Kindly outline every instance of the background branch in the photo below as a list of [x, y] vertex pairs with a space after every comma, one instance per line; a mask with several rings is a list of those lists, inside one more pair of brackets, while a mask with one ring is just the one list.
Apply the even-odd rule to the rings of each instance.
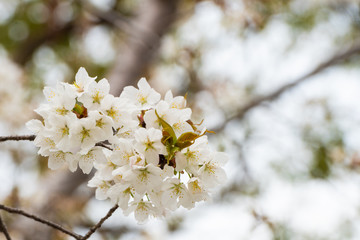
[[339, 52], [324, 62], [320, 64], [311, 71], [310, 72], [295, 80], [290, 83], [283, 86], [269, 94], [255, 99], [251, 101], [239, 110], [235, 115], [231, 116], [224, 121], [222, 125], [218, 126], [215, 130], [214, 128], [213, 131], [218, 132], [223, 130], [228, 122], [235, 119], [242, 119], [249, 111], [265, 102], [269, 102], [273, 101], [281, 96], [285, 92], [295, 87], [309, 79], [311, 77], [321, 72], [330, 67], [343, 62], [347, 60], [351, 57], [355, 55], [360, 53], [360, 42], [355, 43], [344, 51]]
[[176, 0], [169, 1], [161, 0], [149, 0], [143, 2], [135, 18], [130, 20], [129, 25], [132, 26], [131, 31], [132, 32], [122, 48], [120, 50], [112, 70], [110, 71], [109, 78], [111, 85], [111, 92], [114, 96], [118, 96], [121, 92], [124, 86], [132, 85], [142, 76], [153, 59], [160, 45], [162, 37], [168, 30], [171, 25], [175, 20], [176, 16], [178, 1]]

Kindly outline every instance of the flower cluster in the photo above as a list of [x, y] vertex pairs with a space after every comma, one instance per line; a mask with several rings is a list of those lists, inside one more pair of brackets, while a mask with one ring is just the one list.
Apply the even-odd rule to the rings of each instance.
[[58, 83], [57, 89], [45, 88], [44, 93], [49, 103], [40, 106], [36, 111], [44, 120], [32, 120], [27, 124], [30, 129], [36, 133], [35, 145], [40, 147], [39, 154], [49, 157], [49, 168], [56, 169], [65, 165], [73, 172], [79, 166], [84, 173], [89, 173], [94, 166], [96, 170], [94, 177], [89, 181], [88, 186], [96, 188], [96, 198], [100, 200], [109, 199], [123, 209], [125, 214], [134, 213], [136, 219], [140, 222], [144, 222], [150, 216], [163, 216], [170, 210], [174, 210], [181, 206], [190, 209], [194, 207], [195, 203], [209, 198], [209, 191], [224, 180], [226, 176], [222, 166], [227, 162], [227, 156], [223, 153], [214, 151], [209, 148], [205, 129], [191, 121], [191, 109], [186, 107], [186, 98], [181, 96], [173, 97], [170, 90], [161, 101], [161, 95], [151, 88], [143, 77], [138, 83], [138, 89], [131, 86], [125, 87], [119, 98], [109, 94], [109, 84], [107, 80], [103, 79], [97, 82], [86, 73], [85, 69], [81, 68], [76, 75], [74, 84]]

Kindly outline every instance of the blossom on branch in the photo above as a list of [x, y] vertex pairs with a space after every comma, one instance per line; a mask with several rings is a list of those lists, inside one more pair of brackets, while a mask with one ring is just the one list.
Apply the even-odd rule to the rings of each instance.
[[171, 91], [167, 92], [164, 99], [142, 77], [138, 84], [139, 89], [130, 86], [125, 87], [119, 98], [109, 94], [110, 87], [106, 78], [96, 82], [95, 78], [89, 77], [85, 69], [80, 67], [73, 84], [58, 83], [56, 89], [45, 88], [44, 94], [49, 102], [40, 106], [36, 111], [43, 117], [43, 121], [35, 120], [28, 121], [27, 127], [36, 134], [35, 145], [40, 147], [39, 154], [49, 157], [49, 168], [56, 169], [66, 166], [73, 172], [79, 167], [84, 173], [89, 174], [94, 167], [96, 172], [93, 178], [89, 181], [88, 186], [96, 188], [96, 198], [100, 200], [109, 199], [123, 209], [125, 214], [133, 213], [138, 222], [145, 222], [150, 216], [159, 217], [180, 207], [190, 209], [194, 207], [196, 202], [208, 200], [212, 189], [222, 183], [226, 176], [223, 166], [227, 160], [226, 154], [213, 151], [209, 146], [205, 128], [199, 124], [194, 124], [191, 119], [192, 110], [186, 107], [186, 97], [178, 96], [174, 97]]

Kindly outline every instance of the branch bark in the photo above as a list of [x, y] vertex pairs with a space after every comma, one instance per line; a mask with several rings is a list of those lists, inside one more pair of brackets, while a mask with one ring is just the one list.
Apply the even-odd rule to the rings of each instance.
[[32, 141], [34, 140], [36, 136], [34, 135], [24, 135], [20, 136], [0, 136], [0, 142], [9, 141], [20, 141], [25, 140]]
[[14, 61], [21, 65], [25, 65], [31, 58], [34, 53], [39, 47], [48, 42], [52, 41], [57, 38], [64, 35], [69, 32], [71, 32], [74, 28], [74, 24], [71, 22], [59, 27], [56, 27], [41, 35], [33, 36], [35, 37], [31, 38], [21, 46], [14, 56]]
[[222, 124], [213, 130], [216, 132], [222, 131], [226, 126], [229, 121], [236, 119], [241, 119], [251, 110], [259, 106], [265, 102], [270, 102], [275, 100], [279, 98], [282, 94], [291, 89], [299, 85], [312, 77], [337, 64], [342, 63], [355, 55], [360, 53], [360, 42], [358, 42], [349, 47], [345, 50], [339, 52], [322, 63], [306, 74], [296, 79], [290, 83], [283, 86], [269, 94], [252, 100], [247, 104], [243, 107], [235, 114], [226, 119]]
[[11, 240], [10, 234], [9, 234], [5, 224], [2, 219], [0, 214], [0, 231], [3, 232], [4, 236], [5, 236], [6, 240]]
[[80, 239], [83, 238], [79, 235], [66, 229], [60, 225], [50, 221], [42, 218], [33, 214], [28, 213], [22, 210], [15, 208], [8, 207], [1, 204], [0, 205], [0, 209], [10, 213], [22, 215], [33, 220], [41, 223], [58, 230], [66, 234], [75, 238], [76, 239]]
[[[0, 204], [0, 209], [7, 212], [24, 216], [38, 222], [60, 231], [68, 235], [73, 237], [78, 240], [85, 240], [90, 238], [92, 234], [94, 234], [102, 225], [107, 219], [111, 217], [114, 212], [118, 209], [118, 205], [113, 206], [103, 218], [101, 218], [99, 222], [89, 229], [89, 230], [86, 235], [82, 236], [71, 231], [66, 229], [60, 225], [51, 221], [45, 219], [38, 216], [34, 214], [31, 214], [23, 210], [16, 208], [7, 207], [7, 206]], [[6, 237], [7, 240], [11, 240], [11, 239], [7, 230], [4, 223], [3, 222], [1, 216], [0, 217], [0, 231], [2, 231]]]
[[98, 223], [91, 228], [88, 232], [81, 240], [85, 240], [89, 238], [92, 234], [96, 232], [96, 230], [100, 228], [105, 221], [118, 209], [118, 205], [116, 204], [115, 206], [110, 209], [106, 216], [101, 219]]

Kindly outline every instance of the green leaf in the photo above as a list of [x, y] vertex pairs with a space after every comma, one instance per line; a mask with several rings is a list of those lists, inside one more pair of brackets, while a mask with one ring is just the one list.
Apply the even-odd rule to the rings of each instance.
[[185, 132], [187, 133], [183, 133], [178, 139], [178, 142], [193, 141], [194, 141], [202, 135], [197, 134], [193, 132]]
[[187, 141], [183, 142], [178, 142], [177, 141], [176, 146], [181, 150], [192, 145], [194, 142], [190, 141]]
[[163, 127], [163, 131], [167, 132], [171, 137], [173, 139], [173, 143], [175, 143], [177, 140], [176, 135], [173, 129], [170, 124], [169, 124], [159, 116], [156, 110], [155, 109], [155, 113], [159, 120], [162, 127]]
[[187, 133], [183, 133], [178, 139], [177, 143], [175, 145], [181, 149], [191, 146], [197, 138], [201, 137], [202, 135], [197, 134], [193, 132], [185, 132]]

